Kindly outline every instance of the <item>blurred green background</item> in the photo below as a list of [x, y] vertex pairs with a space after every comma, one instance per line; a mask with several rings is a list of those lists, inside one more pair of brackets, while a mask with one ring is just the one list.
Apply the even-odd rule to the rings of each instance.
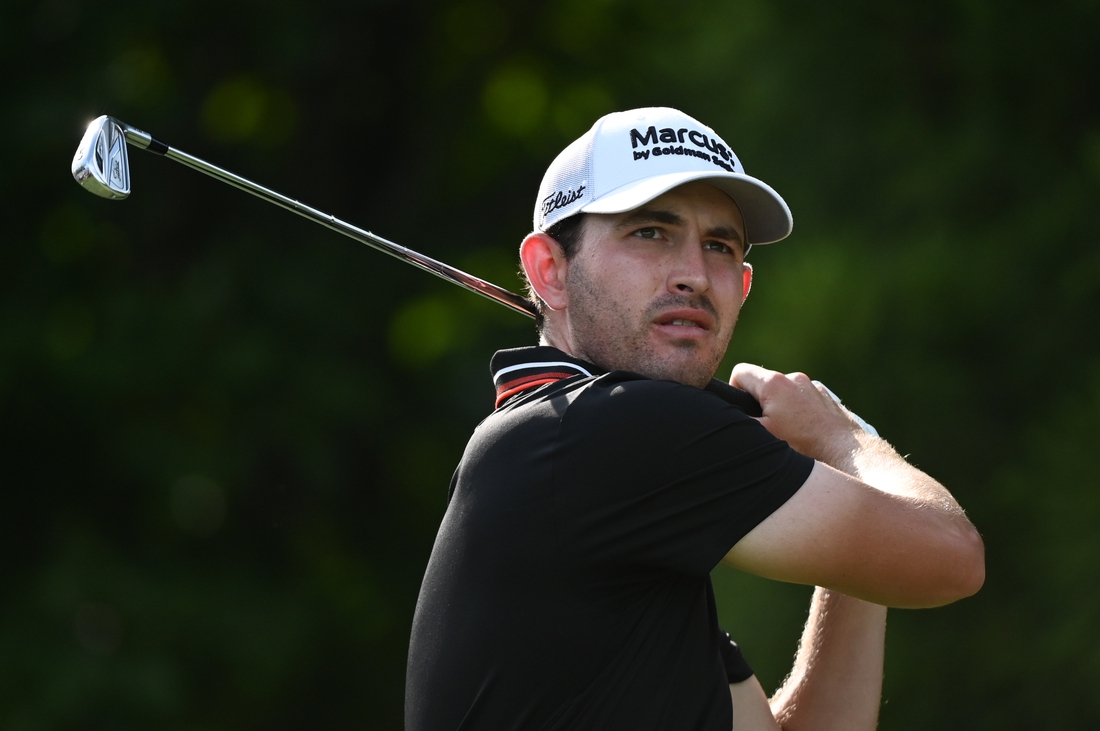
[[[4, 59], [0, 274], [0, 729], [400, 729], [405, 652], [419, 581], [466, 436], [493, 404], [486, 362], [495, 349], [533, 343], [529, 320], [177, 165], [131, 149], [133, 194], [126, 203], [95, 199], [72, 182], [67, 167], [87, 121], [105, 112], [261, 183], [502, 285], [516, 289], [516, 256], [543, 169], [556, 152], [606, 111], [650, 104], [676, 105], [719, 130], [748, 168], [784, 194], [798, 222], [788, 242], [752, 251], [757, 276], [726, 366], [741, 359], [820, 377], [914, 461], [953, 489], [987, 539], [988, 581], [979, 595], [942, 610], [891, 612], [882, 729], [1052, 729], [1100, 727], [1100, 482], [1094, 465], [1100, 425], [1100, 226], [1100, 5], [1094, 0], [934, 0], [922, 3], [680, 0], [258, 2], [42, 0], [0, 6], [0, 56]], [[724, 621], [771, 690], [789, 667], [810, 590], [715, 571]]]

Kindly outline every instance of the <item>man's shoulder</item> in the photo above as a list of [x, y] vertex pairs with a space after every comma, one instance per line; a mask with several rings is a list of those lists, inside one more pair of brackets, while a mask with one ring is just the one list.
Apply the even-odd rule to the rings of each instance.
[[492, 361], [491, 367], [497, 392], [497, 408], [531, 406], [548, 401], [564, 402], [567, 410], [596, 411], [618, 418], [635, 415], [639, 418], [674, 418], [729, 411], [731, 417], [759, 415], [759, 407], [749, 394], [716, 380], [703, 389], [669, 380], [653, 379], [631, 371], [621, 370], [608, 372], [547, 345], [498, 351]]
[[714, 392], [668, 380], [653, 379], [628, 371], [613, 371], [587, 380], [582, 389], [572, 400], [571, 410], [574, 416], [588, 420], [612, 419], [627, 422], [643, 428], [652, 428], [654, 424], [669, 425], [716, 421], [737, 421], [749, 418], [742, 407]]

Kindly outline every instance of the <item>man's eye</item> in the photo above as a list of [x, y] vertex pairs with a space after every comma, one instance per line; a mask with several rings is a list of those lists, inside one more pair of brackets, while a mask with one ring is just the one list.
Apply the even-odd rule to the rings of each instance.
[[733, 249], [728, 245], [722, 242], [716, 241], [706, 243], [705, 247], [709, 249], [717, 251], [721, 253], [733, 253]]
[[659, 237], [659, 230], [653, 227], [648, 227], [637, 230], [635, 233], [640, 237], [647, 239], [654, 239]]

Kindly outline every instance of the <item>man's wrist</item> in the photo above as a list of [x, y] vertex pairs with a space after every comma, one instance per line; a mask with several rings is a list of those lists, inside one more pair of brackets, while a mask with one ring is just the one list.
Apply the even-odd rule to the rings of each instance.
[[854, 426], [852, 431], [844, 435], [843, 439], [839, 439], [832, 443], [817, 456], [811, 455], [820, 461], [844, 473], [859, 478], [870, 464], [880, 462], [884, 459], [897, 458], [895, 450], [881, 437], [874, 436]]

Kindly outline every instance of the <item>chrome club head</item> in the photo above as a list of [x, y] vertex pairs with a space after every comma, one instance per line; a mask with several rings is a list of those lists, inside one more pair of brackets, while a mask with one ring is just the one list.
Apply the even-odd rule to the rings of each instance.
[[130, 194], [130, 182], [126, 139], [122, 126], [114, 119], [108, 116], [100, 116], [89, 125], [80, 143], [72, 162], [71, 169], [74, 178], [88, 191], [109, 199], [124, 199]]

